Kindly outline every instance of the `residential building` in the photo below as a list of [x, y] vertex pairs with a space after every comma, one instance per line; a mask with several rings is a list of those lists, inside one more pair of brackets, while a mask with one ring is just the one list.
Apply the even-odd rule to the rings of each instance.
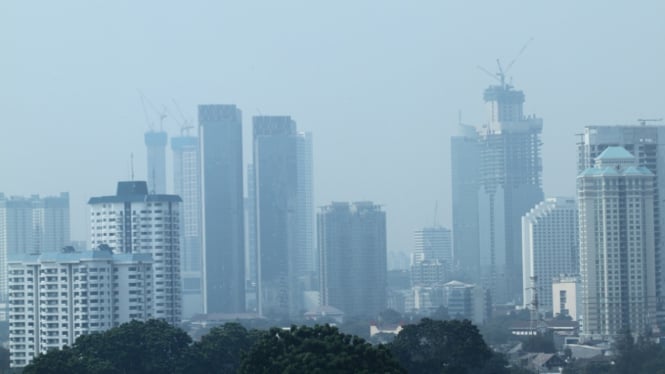
[[168, 134], [164, 131], [157, 131], [151, 130], [143, 134], [147, 152], [147, 180], [150, 193], [155, 194], [166, 194], [166, 147], [168, 139]]
[[321, 275], [320, 275], [322, 303], [342, 310], [346, 316], [374, 316], [385, 308], [387, 295], [386, 286], [387, 259], [386, 238], [386, 215], [379, 205], [369, 202], [346, 203], [342, 202], [333, 202], [332, 204], [322, 207], [317, 217], [317, 233]]
[[182, 282], [182, 295], [183, 317], [187, 319], [196, 314], [203, 313], [202, 278], [202, 253], [201, 196], [199, 143], [197, 137], [184, 135], [171, 138], [171, 146], [173, 154], [173, 178], [174, 194], [180, 196], [182, 200], [179, 225], [180, 229], [180, 238], [181, 254], [180, 259]]
[[71, 246], [59, 252], [50, 252], [39, 254], [13, 254], [8, 261], [9, 287], [9, 338], [10, 364], [12, 368], [25, 366], [37, 355], [72, 344], [79, 336], [102, 331], [134, 319], [145, 320], [153, 317], [152, 302], [152, 255], [145, 253], [126, 253], [114, 254], [108, 250], [76, 252]]
[[654, 174], [646, 167], [637, 165], [636, 158], [624, 148], [612, 146], [606, 148], [596, 159], [595, 165], [583, 171], [577, 178], [578, 186], [580, 249], [580, 270], [582, 287], [584, 335], [610, 337], [627, 328], [637, 333], [647, 332], [655, 323], [656, 305], [656, 269], [655, 182]]
[[174, 324], [180, 323], [182, 314], [180, 263], [180, 207], [181, 199], [178, 195], [150, 194], [146, 181], [127, 181], [118, 183], [116, 195], [93, 197], [89, 200], [91, 219], [91, 247], [107, 246], [115, 253], [144, 253], [151, 254], [154, 262], [153, 271], [153, 317]]
[[205, 313], [242, 313], [245, 309], [245, 253], [242, 144], [242, 113], [235, 105], [200, 105], [198, 109], [200, 154], [201, 162], [203, 262], [203, 300]]
[[524, 294], [523, 303], [524, 308], [533, 307], [535, 290], [537, 297], [537, 307], [540, 312], [553, 312], [552, 285], [553, 279], [561, 274], [579, 274], [579, 252], [578, 213], [575, 198], [557, 198], [548, 198], [531, 209], [522, 219], [522, 254]]
[[568, 316], [574, 321], [578, 321], [580, 317], [582, 306], [579, 277], [577, 276], [572, 276], [562, 275], [558, 277], [555, 277], [552, 283], [552, 301], [553, 308], [552, 313], [553, 317], [562, 316]]

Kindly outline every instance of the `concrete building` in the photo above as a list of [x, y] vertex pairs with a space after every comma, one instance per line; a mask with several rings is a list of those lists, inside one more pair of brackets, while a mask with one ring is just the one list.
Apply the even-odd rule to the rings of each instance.
[[552, 285], [553, 279], [561, 274], [579, 274], [579, 252], [578, 213], [575, 198], [549, 198], [537, 205], [522, 217], [522, 254], [524, 294], [523, 303], [524, 308], [532, 307], [533, 293], [537, 289], [538, 311], [543, 312], [553, 312]]
[[205, 313], [241, 313], [245, 311], [245, 253], [242, 142], [242, 113], [235, 105], [200, 105], [198, 111], [201, 160], [203, 251], [203, 300]]
[[335, 202], [330, 205], [322, 207], [317, 217], [317, 232], [319, 255], [321, 261], [320, 270], [322, 303], [342, 310], [347, 317], [362, 316], [375, 316], [386, 308], [387, 286], [386, 275], [387, 269], [386, 228], [386, 215], [379, 205], [369, 202], [344, 203]]
[[449, 268], [452, 262], [452, 243], [451, 230], [440, 226], [433, 226], [414, 231], [414, 239], [415, 245], [413, 255], [413, 263], [428, 260], [437, 260], [442, 263], [447, 264]]
[[423, 287], [429, 287], [437, 284], [441, 284], [445, 283], [450, 275], [448, 268], [445, 263], [437, 259], [431, 259], [427, 260], [423, 260], [415, 262], [411, 265], [410, 275], [411, 277], [411, 286], [414, 287], [418, 286]]
[[108, 250], [77, 252], [71, 246], [60, 252], [51, 252], [40, 254], [18, 254], [11, 256], [8, 263], [9, 285], [9, 338], [10, 364], [12, 368], [26, 366], [36, 355], [71, 344], [81, 335], [102, 331], [134, 319], [145, 320], [153, 317], [152, 302], [152, 255], [132, 253], [113, 254]]
[[489, 319], [491, 308], [490, 299], [486, 290], [476, 285], [463, 283], [458, 281], [452, 281], [443, 285], [443, 305], [447, 308], [449, 316], [453, 318], [462, 318], [471, 320], [475, 324], [480, 325], [484, 323]]
[[115, 253], [144, 253], [151, 254], [154, 262], [153, 273], [153, 317], [174, 324], [180, 323], [182, 314], [180, 263], [180, 197], [175, 195], [148, 194], [147, 182], [131, 181], [118, 183], [116, 195], [93, 197], [89, 200], [90, 209], [91, 239], [92, 248], [106, 245]]
[[255, 195], [251, 204], [255, 205], [258, 290], [258, 307], [260, 315], [273, 316], [299, 316], [305, 311], [303, 302], [304, 292], [312, 290], [313, 282], [307, 280], [314, 273], [312, 189], [311, 136], [297, 133], [295, 121], [287, 116], [254, 116], [253, 123], [254, 156], [253, 161], [254, 181], [250, 186]]
[[[595, 160], [608, 146], [622, 146], [636, 158], [637, 165], [645, 167], [655, 174], [655, 198], [654, 213], [656, 249], [656, 267], [657, 307], [661, 314], [665, 313], [665, 236], [665, 197], [665, 147], [659, 145], [665, 141], [665, 126], [658, 126], [646, 125], [643, 121], [642, 125], [590, 126], [585, 127], [584, 131], [581, 135], [578, 145], [579, 156], [578, 161], [578, 174], [595, 165]], [[665, 324], [665, 315], [661, 321], [661, 325]]]
[[69, 193], [62, 193], [58, 196], [40, 198], [38, 194], [28, 197], [7, 197], [0, 193], [0, 300], [5, 301], [7, 294], [7, 257], [16, 254], [39, 252], [50, 252], [57, 251], [70, 243]]
[[161, 131], [154, 131], [152, 130], [145, 133], [144, 137], [147, 153], [147, 178], [149, 191], [153, 194], [166, 194], [166, 149], [168, 138], [167, 132]]
[[635, 157], [622, 147], [607, 147], [596, 159], [595, 166], [584, 170], [578, 177], [578, 190], [580, 237], [580, 269], [584, 310], [584, 335], [614, 336], [626, 327], [637, 333], [644, 333], [655, 324], [656, 304], [656, 282], [655, 197], [654, 174], [644, 166], [637, 166]]
[[578, 321], [582, 310], [582, 302], [580, 290], [579, 276], [563, 276], [555, 277], [552, 283], [552, 292], [553, 318], [560, 315], [565, 316], [569, 316], [574, 321]]
[[182, 296], [183, 316], [186, 320], [196, 314], [203, 313], [202, 282], [202, 248], [201, 203], [200, 162], [198, 137], [182, 135], [171, 139], [171, 144], [173, 155], [173, 178], [174, 194], [180, 196], [182, 200], [180, 212], [180, 238], [181, 254], [180, 258], [182, 282]]

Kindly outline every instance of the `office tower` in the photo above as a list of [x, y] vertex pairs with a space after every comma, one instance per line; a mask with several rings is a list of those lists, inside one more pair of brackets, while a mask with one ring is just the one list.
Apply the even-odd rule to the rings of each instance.
[[524, 291], [523, 304], [525, 308], [533, 306], [534, 291], [537, 291], [538, 310], [542, 312], [552, 312], [553, 308], [552, 289], [552, 280], [562, 274], [573, 275], [579, 274], [578, 211], [574, 198], [559, 198], [548, 198], [531, 209], [522, 219], [522, 233], [523, 277]]
[[622, 147], [608, 147], [596, 158], [594, 167], [588, 168], [578, 176], [579, 229], [580, 237], [580, 270], [583, 300], [584, 334], [591, 335], [613, 336], [627, 328], [636, 333], [645, 333], [655, 323], [656, 299], [655, 237], [655, 216], [654, 212], [655, 198], [654, 174], [645, 167], [637, 165], [635, 157]]
[[487, 291], [475, 284], [468, 284], [457, 281], [452, 281], [443, 285], [443, 304], [447, 309], [448, 313], [451, 318], [462, 319], [469, 319], [475, 324], [480, 325], [489, 319], [491, 308]]
[[320, 261], [320, 275], [322, 303], [342, 310], [346, 316], [364, 316], [373, 317], [386, 308], [387, 297], [386, 282], [387, 263], [386, 234], [386, 215], [379, 205], [369, 202], [344, 203], [334, 202], [330, 205], [322, 207], [317, 216], [317, 236]]
[[246, 264], [246, 278], [250, 283], [254, 283], [258, 282], [258, 278], [257, 269], [258, 265], [257, 260], [258, 254], [257, 241], [258, 239], [257, 234], [256, 189], [256, 179], [253, 164], [247, 164], [247, 195], [245, 209], [246, 209], [247, 229], [247, 241]]
[[302, 258], [302, 254], [298, 252], [297, 242], [298, 222], [298, 188], [297, 135], [295, 122], [289, 116], [258, 116], [253, 118], [254, 162], [256, 205], [258, 262], [259, 311], [261, 315], [274, 316], [295, 316], [299, 311], [301, 304], [297, 290], [298, 263]]
[[[315, 278], [318, 272], [318, 256], [315, 246], [314, 230], [315, 223], [313, 193], [313, 145], [312, 134], [309, 132], [299, 132], [296, 139], [297, 145], [297, 200], [296, 215], [298, 223], [298, 229], [296, 233], [296, 245], [300, 254], [298, 261], [299, 274], [306, 277]], [[306, 287], [311, 290], [318, 289], [318, 285], [312, 288]]]
[[144, 138], [147, 151], [147, 164], [148, 184], [149, 192], [153, 194], [166, 194], [166, 147], [168, 139], [167, 133], [163, 131], [156, 131], [150, 130], [144, 134]]
[[478, 133], [472, 126], [460, 125], [461, 134], [451, 138], [451, 166], [452, 200], [453, 234], [453, 259], [455, 267], [459, 268], [466, 277], [476, 282], [480, 282], [480, 260], [478, 214], [478, 196], [480, 177], [480, 146]]
[[9, 346], [11, 367], [24, 367], [38, 354], [72, 345], [79, 336], [105, 330], [135, 319], [146, 320], [152, 317], [152, 270], [153, 262], [151, 254], [114, 254], [107, 250], [77, 252], [71, 246], [59, 252], [50, 252], [39, 254], [17, 254], [10, 257], [8, 265], [10, 291], [9, 296]]
[[234, 105], [200, 105], [198, 109], [199, 127], [199, 140], [201, 156], [201, 165], [203, 248], [203, 300], [205, 313], [236, 313], [245, 311], [245, 276], [243, 174], [242, 151], [242, 112]]
[[647, 125], [643, 122], [642, 126], [629, 125], [607, 126], [587, 126], [581, 136], [578, 146], [579, 155], [578, 164], [578, 174], [594, 165], [594, 159], [609, 146], [622, 146], [635, 157], [638, 165], [648, 168], [655, 176], [655, 198], [654, 213], [656, 249], [656, 280], [658, 307], [661, 311], [665, 310], [664, 300], [665, 286], [665, 236], [665, 198], [665, 190], [665, 147], [658, 145], [665, 140], [665, 126], [657, 126]]
[[69, 207], [69, 198], [68, 193], [62, 193], [58, 196], [40, 198], [37, 194], [30, 197], [6, 197], [0, 193], [0, 298], [6, 301], [7, 291], [7, 257], [13, 254], [56, 251], [69, 244], [70, 238]]
[[[521, 217], [544, 198], [541, 186], [541, 149], [540, 134], [542, 130], [542, 120], [533, 116], [523, 116], [524, 93], [516, 90], [502, 81], [501, 85], [491, 86], [485, 90], [484, 97], [489, 113], [489, 122], [478, 130], [479, 167], [478, 182], [478, 225], [479, 251], [481, 285], [491, 290], [493, 299], [496, 303], [519, 302], [523, 295], [522, 272]], [[469, 234], [476, 229], [469, 228]]]
[[162, 319], [174, 325], [181, 322], [182, 311], [180, 265], [180, 197], [176, 195], [149, 194], [147, 183], [143, 181], [118, 182], [116, 195], [89, 198], [91, 217], [91, 247], [107, 246], [115, 253], [144, 253], [151, 254], [154, 262], [153, 273], [153, 318]]
[[414, 238], [415, 246], [413, 254], [413, 261], [418, 262], [426, 260], [438, 260], [449, 265], [452, 260], [452, 251], [451, 232], [449, 229], [439, 226], [432, 227], [427, 227], [414, 232]]
[[181, 253], [180, 259], [182, 282], [182, 297], [183, 317], [187, 319], [196, 314], [203, 313], [202, 286], [202, 253], [201, 238], [202, 234], [201, 221], [201, 195], [199, 150], [198, 137], [183, 135], [171, 138], [171, 146], [173, 153], [173, 178], [174, 194], [180, 196], [182, 200], [179, 225], [180, 229], [180, 241]]

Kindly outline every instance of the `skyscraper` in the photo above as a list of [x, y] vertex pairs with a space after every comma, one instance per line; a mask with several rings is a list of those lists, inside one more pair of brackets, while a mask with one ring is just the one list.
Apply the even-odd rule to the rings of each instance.
[[379, 205], [369, 202], [344, 203], [336, 202], [322, 208], [317, 217], [317, 237], [321, 263], [320, 271], [322, 303], [342, 310], [346, 316], [374, 316], [386, 308], [387, 296], [386, 282], [387, 264], [386, 231], [386, 215]]
[[[524, 93], [516, 90], [502, 80], [501, 85], [491, 86], [485, 90], [484, 97], [489, 113], [489, 122], [477, 131], [477, 138], [468, 127], [463, 137], [453, 139], [454, 151], [461, 152], [453, 156], [453, 187], [455, 244], [454, 253], [462, 268], [479, 269], [481, 284], [490, 289], [495, 302], [502, 303], [521, 300], [523, 293], [521, 243], [521, 216], [543, 199], [541, 184], [541, 171], [542, 167], [540, 134], [542, 130], [542, 120], [533, 116], [523, 116]], [[478, 256], [476, 257], [476, 241], [474, 234], [478, 239]], [[477, 202], [473, 198], [473, 190], [476, 194]]]
[[151, 130], [145, 133], [144, 138], [147, 151], [147, 178], [149, 191], [154, 194], [166, 194], [166, 147], [168, 139], [167, 133], [163, 131], [155, 131]]
[[298, 229], [296, 233], [296, 245], [300, 254], [298, 264], [299, 274], [304, 275], [316, 276], [318, 269], [318, 255], [315, 248], [314, 228], [315, 224], [313, 193], [313, 140], [311, 132], [299, 132], [297, 136], [297, 165], [298, 169], [297, 176], [297, 202], [296, 215], [298, 223]]
[[182, 304], [181, 295], [179, 228], [181, 199], [178, 195], [149, 194], [146, 181], [127, 181], [118, 183], [116, 195], [93, 197], [89, 200], [90, 209], [91, 241], [92, 248], [106, 245], [115, 253], [147, 253], [153, 256], [153, 317], [174, 324], [181, 323]]
[[58, 196], [40, 198], [37, 194], [29, 197], [6, 197], [0, 193], [0, 297], [4, 300], [7, 294], [7, 257], [14, 254], [58, 251], [70, 243], [69, 193], [62, 193]]
[[659, 311], [665, 311], [665, 236], [665, 198], [665, 148], [661, 144], [665, 139], [665, 126], [643, 125], [638, 126], [634, 125], [600, 126], [587, 126], [584, 131], [578, 144], [579, 157], [578, 162], [578, 174], [594, 165], [594, 160], [609, 146], [622, 146], [635, 157], [638, 165], [648, 168], [655, 176], [655, 198], [654, 213], [656, 249], [656, 281], [658, 306]]
[[243, 177], [242, 150], [242, 112], [234, 105], [200, 105], [198, 109], [201, 167], [203, 247], [203, 290], [204, 312], [209, 313], [236, 313], [245, 311], [245, 273]]
[[539, 310], [552, 312], [553, 308], [552, 291], [552, 283], [554, 278], [563, 275], [577, 275], [579, 270], [578, 213], [575, 198], [560, 198], [549, 198], [538, 204], [522, 217], [522, 234], [523, 278], [524, 290], [523, 305], [528, 308], [532, 303], [534, 287], [537, 291], [538, 305]]
[[584, 171], [578, 176], [578, 189], [580, 237], [580, 268], [583, 302], [584, 334], [591, 335], [613, 336], [627, 328], [637, 333], [644, 333], [655, 323], [656, 301], [655, 229], [654, 200], [655, 196], [654, 175], [649, 169], [637, 165], [635, 157], [622, 147], [607, 147], [596, 159], [595, 166]]
[[262, 315], [275, 316], [295, 316], [301, 306], [297, 287], [298, 263], [302, 258], [297, 246], [298, 220], [298, 154], [296, 123], [289, 116], [258, 116], [253, 118], [255, 196], [256, 208], [258, 263], [259, 311]]
[[414, 261], [433, 260], [438, 260], [449, 265], [450, 266], [452, 259], [452, 251], [451, 232], [449, 229], [439, 226], [433, 226], [414, 231], [414, 238], [415, 246], [413, 256]]
[[198, 138], [193, 136], [182, 135], [171, 139], [171, 145], [173, 153], [173, 172], [174, 194], [179, 195], [183, 200], [180, 211], [180, 223], [181, 265], [183, 304], [183, 317], [188, 318], [195, 314], [203, 312], [202, 287], [202, 253], [201, 238], [202, 234], [201, 219], [201, 195], [199, 149]]
[[451, 138], [451, 166], [452, 200], [453, 234], [453, 262], [467, 277], [475, 282], [480, 282], [480, 261], [478, 207], [478, 195], [480, 179], [480, 150], [479, 135], [472, 126], [460, 125], [461, 134]]

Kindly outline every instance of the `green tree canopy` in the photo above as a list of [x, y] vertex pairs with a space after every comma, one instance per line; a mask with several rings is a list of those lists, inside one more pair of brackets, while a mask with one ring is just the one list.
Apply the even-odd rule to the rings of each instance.
[[289, 330], [273, 328], [261, 335], [260, 339], [256, 342], [242, 362], [240, 373], [256, 374], [289, 373], [404, 373], [403, 369], [399, 365], [391, 356], [390, 352], [383, 346], [374, 347], [361, 338], [340, 333], [337, 328], [327, 325], [318, 327], [294, 326]]

